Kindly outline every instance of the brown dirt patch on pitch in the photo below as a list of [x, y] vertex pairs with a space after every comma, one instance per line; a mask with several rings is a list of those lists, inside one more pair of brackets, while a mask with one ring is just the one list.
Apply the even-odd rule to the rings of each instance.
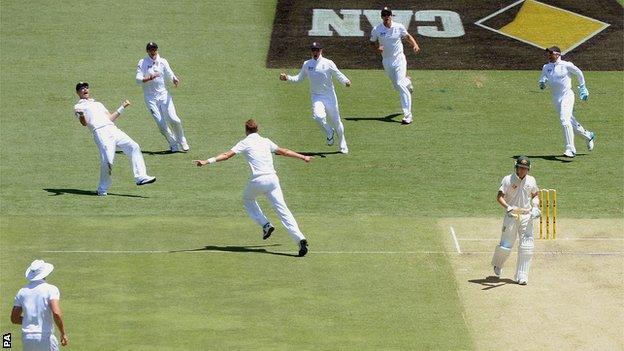
[[501, 280], [493, 278], [490, 263], [493, 251], [500, 238], [502, 218], [450, 218], [439, 221], [440, 227], [447, 236], [447, 251], [456, 252], [455, 245], [450, 233], [450, 226], [454, 228], [462, 254], [449, 254], [456, 277], [459, 295], [464, 307], [466, 320], [478, 350], [510, 349], [516, 350], [624, 350], [624, 242], [624, 219], [558, 219], [558, 239], [553, 241], [536, 240], [536, 253], [533, 258], [528, 286], [519, 286], [512, 281], [515, 270], [517, 251], [517, 243], [510, 258], [507, 262]]

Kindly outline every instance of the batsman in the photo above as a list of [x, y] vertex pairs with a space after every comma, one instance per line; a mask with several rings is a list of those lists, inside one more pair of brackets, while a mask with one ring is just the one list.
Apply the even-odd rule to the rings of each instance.
[[504, 218], [500, 243], [496, 246], [492, 260], [492, 264], [495, 276], [500, 277], [502, 273], [502, 268], [509, 256], [517, 237], [520, 241], [515, 279], [518, 284], [525, 286], [528, 282], [528, 274], [534, 249], [533, 220], [540, 217], [541, 213], [539, 209], [539, 190], [535, 178], [527, 174], [532, 164], [527, 156], [519, 156], [515, 163], [515, 172], [503, 178], [497, 196], [498, 203], [505, 209], [506, 213]]

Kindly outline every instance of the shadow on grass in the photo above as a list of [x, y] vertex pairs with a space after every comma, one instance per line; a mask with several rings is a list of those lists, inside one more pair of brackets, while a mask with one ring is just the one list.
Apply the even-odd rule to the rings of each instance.
[[[44, 188], [43, 190], [52, 194], [49, 196], [57, 196], [67, 194], [78, 195], [93, 196], [97, 196], [97, 192], [93, 191], [84, 190], [78, 189], [58, 189]], [[132, 197], [135, 198], [149, 198], [147, 197], [138, 195], [122, 194], [117, 194], [108, 192], [108, 196]]]
[[[181, 151], [164, 150], [160, 151], [153, 151], [141, 150], [142, 154], [151, 155], [166, 155], [178, 153], [185, 153], [187, 152]], [[123, 154], [123, 151], [117, 151], [114, 153], [119, 154]]]
[[270, 245], [258, 245], [236, 246], [224, 246], [208, 245], [202, 248], [191, 249], [183, 250], [175, 250], [169, 251], [170, 253], [187, 252], [210, 251], [232, 252], [237, 253], [260, 253], [273, 255], [294, 257], [298, 257], [298, 254], [290, 254], [281, 252], [277, 252], [267, 251], [264, 247], [280, 246], [280, 244], [272, 244]]
[[395, 114], [391, 114], [383, 117], [348, 117], [344, 118], [345, 120], [354, 121], [377, 121], [393, 123], [401, 123], [401, 121], [399, 120], [394, 120], [394, 117], [401, 116], [400, 112]]
[[305, 156], [312, 156], [316, 157], [317, 156], [322, 158], [326, 158], [328, 156], [326, 155], [341, 154], [339, 151], [318, 152], [313, 152], [297, 151], [299, 153]]
[[[569, 158], [560, 154], [558, 155], [525, 155], [530, 159], [534, 159], [534, 158], [564, 163], [569, 163], [573, 162], [573, 158]], [[511, 157], [513, 160], [517, 159], [521, 155], [516, 155]], [[576, 157], [580, 157], [585, 155], [587, 154], [576, 154]]]
[[483, 279], [476, 279], [468, 280], [468, 282], [485, 286], [482, 290], [487, 290], [495, 288], [509, 284], [517, 284], [515, 281], [507, 278], [503, 279], [500, 278], [495, 276], [489, 276]]

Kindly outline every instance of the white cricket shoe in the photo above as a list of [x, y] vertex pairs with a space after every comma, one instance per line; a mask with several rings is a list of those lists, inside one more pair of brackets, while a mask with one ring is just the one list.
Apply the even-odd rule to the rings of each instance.
[[566, 157], [573, 158], [575, 157], [575, 153], [574, 152], [570, 150], [566, 150], [563, 155]]
[[348, 148], [341, 148], [340, 151], [340, 153], [344, 154], [348, 154], [349, 152]]
[[97, 196], [99, 196], [103, 197], [107, 196], [107, 192], [103, 191], [97, 191]]
[[407, 125], [411, 124], [413, 120], [412, 116], [407, 117], [407, 116], [403, 118], [401, 122], [402, 125]]
[[502, 273], [502, 268], [497, 266], [493, 266], [493, 270], [495, 275], [498, 277], [500, 277]]
[[517, 283], [520, 285], [527, 285], [527, 280], [523, 279], [519, 279]]
[[190, 147], [186, 141], [184, 141], [180, 143], [181, 148], [183, 152], [188, 152], [190, 149]]
[[332, 146], [334, 143], [334, 136], [333, 133], [331, 137], [327, 137], [326, 139], [326, 143], [328, 146]]
[[147, 176], [147, 177], [140, 180], [135, 183], [139, 186], [148, 184], [153, 183], [156, 181], [156, 177], [151, 176]]
[[594, 132], [590, 132], [590, 137], [587, 141], [587, 147], [588, 151], [592, 151], [594, 147], [595, 134]]

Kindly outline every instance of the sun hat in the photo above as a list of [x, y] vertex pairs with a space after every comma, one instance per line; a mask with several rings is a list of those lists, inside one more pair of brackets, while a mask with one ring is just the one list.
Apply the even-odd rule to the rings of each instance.
[[49, 275], [53, 271], [54, 267], [52, 264], [44, 262], [43, 260], [34, 260], [27, 269], [25, 273], [25, 277], [30, 281], [35, 281], [43, 279]]

